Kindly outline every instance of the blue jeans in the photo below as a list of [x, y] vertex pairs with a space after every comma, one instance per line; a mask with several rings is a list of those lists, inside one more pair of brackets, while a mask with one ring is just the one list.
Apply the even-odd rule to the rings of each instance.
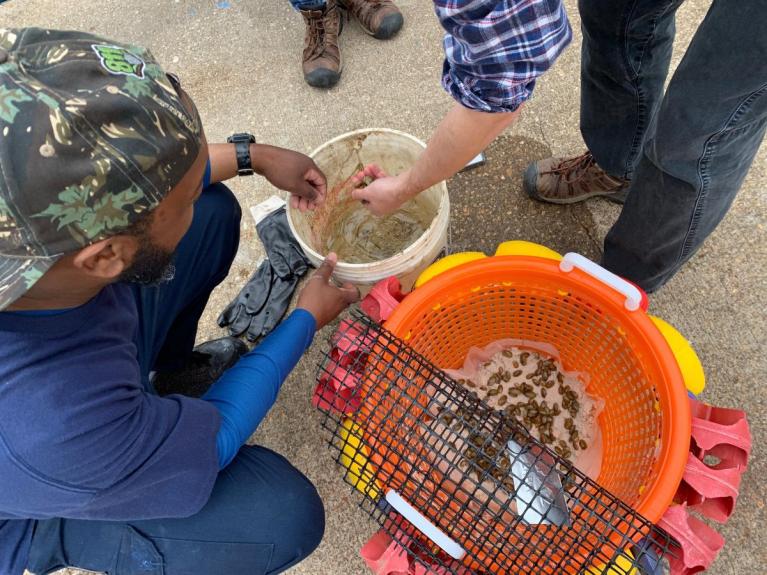
[[675, 12], [683, 0], [580, 0], [579, 6], [583, 24], [581, 128], [583, 138], [599, 165], [613, 176], [632, 179], [628, 196], [620, 217], [606, 237], [603, 264], [613, 272], [632, 280], [650, 293], [665, 284], [697, 250], [726, 214], [750, 167], [767, 129], [767, 36], [763, 27], [767, 14], [767, 1], [715, 0], [664, 93], [663, 86], [668, 73], [675, 28]]
[[324, 6], [327, 0], [289, 0], [292, 6], [297, 10], [309, 8], [315, 8], [319, 6]]
[[[316, 490], [310, 481], [281, 456], [263, 447], [245, 445], [230, 465], [220, 472], [208, 502], [199, 512], [191, 517], [120, 522], [58, 518], [36, 521], [28, 565], [30, 572], [40, 575], [68, 566], [116, 575], [264, 575], [282, 572], [308, 556], [320, 542], [324, 531], [324, 508]], [[229, 189], [219, 183], [205, 190], [195, 206], [194, 220], [176, 252], [176, 275], [172, 281], [159, 287], [135, 289], [140, 318], [140, 329], [137, 339], [139, 362], [147, 386], [149, 369], [179, 365], [192, 351], [198, 322], [212, 289], [226, 277], [239, 243], [240, 207]]]

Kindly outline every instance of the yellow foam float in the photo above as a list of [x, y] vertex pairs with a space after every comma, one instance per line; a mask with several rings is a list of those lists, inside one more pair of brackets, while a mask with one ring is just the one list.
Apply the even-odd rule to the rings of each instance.
[[369, 461], [369, 452], [362, 437], [362, 431], [359, 426], [350, 419], [345, 419], [339, 432], [341, 453], [340, 458], [341, 465], [347, 469], [346, 479], [349, 483], [366, 496], [376, 500], [380, 494], [380, 486], [375, 478], [375, 469]]

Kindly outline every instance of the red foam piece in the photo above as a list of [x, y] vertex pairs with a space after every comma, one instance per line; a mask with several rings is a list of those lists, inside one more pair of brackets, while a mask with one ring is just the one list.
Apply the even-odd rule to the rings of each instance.
[[[423, 559], [422, 554], [417, 553], [422, 545], [433, 545], [426, 541], [418, 542], [398, 528], [396, 537], [392, 538], [385, 529], [379, 529], [363, 546], [360, 550], [360, 555], [375, 575], [472, 575], [471, 571], [461, 566], [451, 571], [439, 565], [430, 565], [432, 559], [428, 558]], [[390, 516], [386, 524], [391, 528], [403, 523], [404, 519]], [[416, 559], [417, 555], [422, 557], [422, 562]]]
[[338, 328], [331, 338], [331, 345], [337, 349], [338, 357], [342, 357], [352, 353], [359, 352], [361, 347], [364, 352], [372, 346], [375, 340], [371, 334], [363, 335], [365, 328], [352, 320], [347, 320], [342, 321]]
[[356, 389], [362, 379], [369, 350], [374, 339], [363, 334], [364, 327], [351, 320], [344, 320], [331, 338], [331, 344], [330, 359], [324, 367], [324, 372], [320, 377], [312, 398], [313, 407], [328, 411], [336, 411], [347, 415], [355, 412], [359, 409], [360, 401]]
[[739, 466], [745, 471], [752, 446], [752, 439], [749, 426], [744, 412], [740, 410], [714, 407], [691, 398], [692, 424], [692, 436], [697, 448], [694, 452], [699, 459], [703, 459], [707, 453], [720, 459], [724, 466], [729, 467]]
[[330, 384], [338, 391], [346, 389], [355, 389], [361, 380], [361, 375], [354, 370], [350, 370], [348, 367], [338, 366], [334, 369]]
[[360, 405], [359, 395], [355, 394], [353, 389], [348, 388], [342, 390], [336, 391], [328, 384], [327, 380], [322, 380], [316, 385], [312, 400], [312, 405], [316, 408], [326, 411], [335, 411], [347, 415], [353, 414], [359, 409]]
[[360, 555], [367, 565], [375, 575], [408, 575], [410, 572], [410, 559], [405, 548], [401, 546], [395, 541], [383, 530], [379, 530], [366, 542], [360, 550]]
[[[675, 501], [685, 504], [713, 520], [723, 523], [729, 518], [733, 511], [738, 497], [741, 478], [746, 469], [752, 442], [749, 426], [744, 411], [716, 407], [691, 399], [692, 425], [692, 440], [691, 451], [682, 481], [675, 497]], [[720, 460], [714, 464], [706, 463], [707, 457], [712, 457]]]
[[326, 411], [335, 410], [335, 398], [336, 394], [333, 388], [329, 386], [327, 379], [319, 381], [316, 386], [312, 398], [312, 405], [316, 408], [321, 409]]
[[332, 345], [338, 350], [341, 355], [345, 355], [351, 351], [355, 351], [359, 348], [360, 338], [362, 328], [349, 320], [344, 320], [334, 334], [331, 341]]
[[396, 277], [392, 276], [381, 281], [376, 284], [362, 301], [360, 305], [363, 312], [375, 321], [380, 322], [386, 321], [405, 297], [401, 290], [401, 285], [399, 281]]
[[741, 467], [720, 468], [720, 466], [710, 467], [691, 454], [686, 465], [684, 476], [675, 499], [699, 511], [705, 516], [723, 524], [729, 518], [733, 511], [738, 497], [741, 478], [743, 471]]
[[362, 372], [368, 359], [368, 355], [367, 351], [359, 349], [342, 354], [338, 348], [332, 348], [330, 352], [330, 360], [325, 367], [324, 371], [328, 373], [334, 373], [339, 369], [345, 369], [348, 371]]
[[676, 552], [678, 556], [669, 556], [669, 564], [672, 575], [691, 575], [704, 571], [709, 568], [714, 561], [724, 545], [724, 540], [722, 536], [697, 518], [690, 516], [685, 505], [674, 505], [668, 509], [658, 524], [679, 542], [682, 550]]

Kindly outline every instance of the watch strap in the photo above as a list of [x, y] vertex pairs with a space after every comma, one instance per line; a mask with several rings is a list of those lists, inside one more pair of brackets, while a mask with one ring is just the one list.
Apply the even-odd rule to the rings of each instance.
[[252, 134], [244, 133], [238, 133], [231, 136], [227, 140], [228, 143], [233, 143], [235, 146], [237, 162], [238, 176], [254, 175], [254, 171], [252, 167], [252, 162], [250, 150], [250, 145], [256, 142], [255, 138]]

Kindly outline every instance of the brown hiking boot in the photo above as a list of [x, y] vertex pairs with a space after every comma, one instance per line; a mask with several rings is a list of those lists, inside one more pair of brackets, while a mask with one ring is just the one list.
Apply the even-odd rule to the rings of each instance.
[[391, 0], [338, 0], [341, 6], [345, 8], [355, 17], [366, 32], [378, 39], [390, 39], [403, 27], [404, 19], [401, 13]]
[[337, 0], [327, 0], [324, 8], [301, 10], [306, 24], [306, 31], [302, 62], [304, 77], [307, 83], [313, 87], [328, 88], [333, 86], [339, 81], [343, 65], [338, 40], [341, 31], [342, 23], [337, 4]]
[[591, 153], [587, 152], [574, 158], [550, 158], [531, 163], [524, 174], [523, 186], [530, 197], [540, 201], [558, 204], [568, 204], [580, 202], [592, 197], [600, 196], [618, 203], [624, 203], [630, 181], [611, 176], [597, 165]]

